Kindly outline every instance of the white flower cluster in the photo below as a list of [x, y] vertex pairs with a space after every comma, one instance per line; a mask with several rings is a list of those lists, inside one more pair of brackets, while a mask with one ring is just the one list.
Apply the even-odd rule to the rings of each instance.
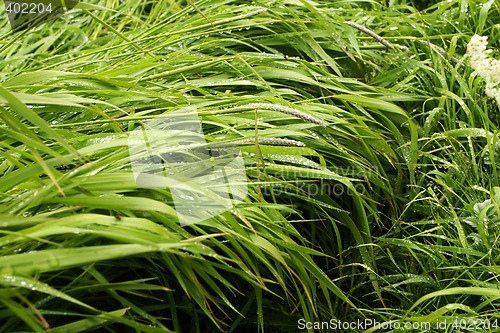
[[467, 46], [467, 53], [470, 58], [470, 66], [475, 69], [479, 76], [485, 80], [486, 84], [486, 89], [485, 91], [488, 96], [495, 99], [500, 106], [500, 60], [493, 59], [488, 56], [492, 51], [491, 49], [486, 49], [487, 45], [487, 37], [485, 36], [474, 35]]

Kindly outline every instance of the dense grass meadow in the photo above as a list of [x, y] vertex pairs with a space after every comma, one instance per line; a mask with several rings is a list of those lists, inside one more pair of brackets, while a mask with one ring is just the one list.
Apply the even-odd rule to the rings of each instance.
[[[316, 1], [308, 0], [159, 0], [155, 1], [87, 0], [56, 19], [25, 30], [12, 31], [3, 4], [0, 8], [0, 328], [1, 332], [329, 332], [332, 328], [303, 328], [299, 322], [348, 322], [368, 319], [382, 323], [447, 323], [446, 327], [411, 329], [404, 332], [500, 332], [500, 110], [496, 100], [485, 95], [486, 83], [470, 65], [466, 47], [474, 34], [488, 37], [489, 57], [500, 59], [500, 0], [407, 1], [403, 0]], [[245, 199], [233, 208], [197, 223], [180, 226], [171, 189], [139, 187], [134, 176], [128, 144], [130, 134], [156, 118], [189, 108], [198, 114], [207, 145], [234, 145], [240, 148], [248, 190]], [[397, 332], [401, 330], [364, 327], [338, 330], [344, 332]], [[200, 185], [198, 194], [218, 200], [213, 188]], [[187, 150], [179, 138], [174, 150]]]

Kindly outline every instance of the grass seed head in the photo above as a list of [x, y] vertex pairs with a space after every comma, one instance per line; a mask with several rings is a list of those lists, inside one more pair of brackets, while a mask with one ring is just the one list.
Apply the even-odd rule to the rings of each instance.
[[300, 118], [308, 122], [314, 123], [323, 126], [327, 126], [327, 123], [311, 115], [290, 107], [279, 104], [257, 103], [252, 103], [242, 106], [248, 108], [253, 108], [267, 110], [276, 111], [295, 116], [295, 117]]

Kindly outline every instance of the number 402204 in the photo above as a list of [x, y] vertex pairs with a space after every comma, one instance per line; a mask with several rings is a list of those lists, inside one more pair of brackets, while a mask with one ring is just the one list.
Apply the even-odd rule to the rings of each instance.
[[47, 12], [50, 13], [52, 12], [52, 7], [50, 3], [47, 5], [40, 3], [9, 2], [7, 6], [6, 7], [6, 12], [9, 13], [34, 14], [38, 14]]

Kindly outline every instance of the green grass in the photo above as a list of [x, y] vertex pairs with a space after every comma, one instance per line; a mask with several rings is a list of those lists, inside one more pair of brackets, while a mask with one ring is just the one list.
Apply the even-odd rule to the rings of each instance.
[[[72, 12], [32, 29], [13, 33], [6, 19], [0, 25], [0, 332], [82, 332], [87, 331], [134, 332], [295, 332], [298, 320], [315, 321], [371, 319], [384, 321], [498, 320], [500, 182], [497, 169], [500, 153], [498, 140], [499, 107], [484, 95], [485, 84], [474, 73], [463, 54], [472, 34], [489, 35], [489, 47], [498, 50], [500, 35], [500, 2], [458, 0], [417, 4], [403, 1], [222, 1], [183, 1], [129, 2], [110, 0], [78, 4]], [[248, 196], [236, 208], [204, 221], [183, 227], [177, 222], [172, 193], [165, 189], [142, 189], [134, 183], [128, 148], [128, 135], [146, 121], [187, 106], [197, 109], [207, 142], [240, 142], [248, 184]], [[375, 32], [394, 46], [392, 50], [344, 22], [352, 21]], [[253, 103], [280, 104], [305, 113], [300, 117], [263, 107], [247, 107]], [[296, 146], [271, 145], [274, 138], [296, 140]], [[209, 197], [214, 193], [207, 187], [201, 193]], [[327, 126], [306, 120], [313, 117]]]

